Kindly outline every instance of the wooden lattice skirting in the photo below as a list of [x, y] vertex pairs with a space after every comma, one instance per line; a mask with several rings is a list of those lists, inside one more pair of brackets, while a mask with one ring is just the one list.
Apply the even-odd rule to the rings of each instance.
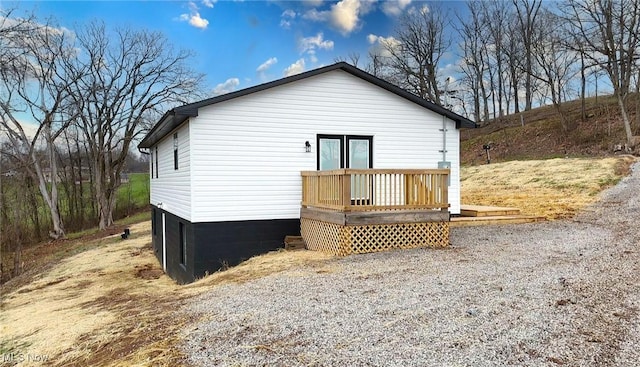
[[375, 252], [397, 249], [403, 249], [423, 247], [446, 247], [449, 243], [449, 221], [411, 223], [389, 224], [343, 225], [305, 218], [301, 218], [301, 233], [306, 243], [308, 249], [327, 252], [340, 256], [352, 254]]

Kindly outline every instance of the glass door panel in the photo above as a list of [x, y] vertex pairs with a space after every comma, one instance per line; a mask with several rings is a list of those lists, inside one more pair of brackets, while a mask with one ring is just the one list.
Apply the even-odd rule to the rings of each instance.
[[[365, 169], [372, 168], [371, 145], [371, 137], [347, 137], [348, 163], [348, 168], [361, 169]], [[372, 189], [373, 187], [372, 182], [373, 176], [353, 174], [351, 177], [351, 191], [352, 201], [357, 205], [371, 205]]]
[[338, 169], [342, 168], [342, 138], [323, 137], [319, 137], [319, 156], [318, 158], [319, 170], [327, 170]]
[[366, 169], [371, 168], [370, 163], [371, 159], [370, 154], [370, 143], [369, 139], [348, 139], [349, 149], [349, 160], [348, 167], [351, 168], [362, 169]]

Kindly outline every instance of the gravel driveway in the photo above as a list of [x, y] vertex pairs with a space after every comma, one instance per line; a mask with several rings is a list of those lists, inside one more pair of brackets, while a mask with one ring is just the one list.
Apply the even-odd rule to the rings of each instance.
[[631, 176], [604, 193], [601, 201], [573, 220], [531, 224], [456, 228], [452, 230], [450, 247], [442, 250], [420, 249], [351, 256], [331, 261], [323, 265], [284, 272], [243, 284], [220, 286], [194, 301], [183, 312], [196, 321], [184, 330], [184, 350], [191, 364], [198, 366], [554, 366], [638, 366], [640, 357], [640, 163], [635, 163]]

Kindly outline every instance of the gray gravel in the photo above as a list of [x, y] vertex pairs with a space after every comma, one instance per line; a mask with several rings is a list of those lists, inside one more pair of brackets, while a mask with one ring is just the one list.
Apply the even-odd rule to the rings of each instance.
[[418, 249], [352, 256], [332, 261], [321, 267], [309, 267], [277, 274], [244, 284], [220, 286], [193, 301], [181, 312], [195, 321], [184, 330], [183, 350], [189, 357], [188, 363], [198, 366], [554, 366], [635, 366], [640, 364], [640, 233], [640, 164], [635, 164], [632, 175], [604, 193], [601, 201], [573, 220], [520, 225], [470, 227], [453, 229], [449, 249]]

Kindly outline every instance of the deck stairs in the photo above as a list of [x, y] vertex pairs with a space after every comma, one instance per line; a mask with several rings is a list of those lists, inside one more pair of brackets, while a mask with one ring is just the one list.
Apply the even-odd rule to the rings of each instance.
[[482, 225], [495, 224], [513, 224], [537, 222], [547, 220], [543, 217], [523, 215], [518, 208], [469, 205], [461, 205], [461, 213], [459, 217], [452, 217], [450, 225], [454, 227]]
[[302, 237], [303, 236], [297, 236], [287, 235], [284, 240], [285, 250], [289, 251], [294, 250], [305, 249], [306, 245]]

